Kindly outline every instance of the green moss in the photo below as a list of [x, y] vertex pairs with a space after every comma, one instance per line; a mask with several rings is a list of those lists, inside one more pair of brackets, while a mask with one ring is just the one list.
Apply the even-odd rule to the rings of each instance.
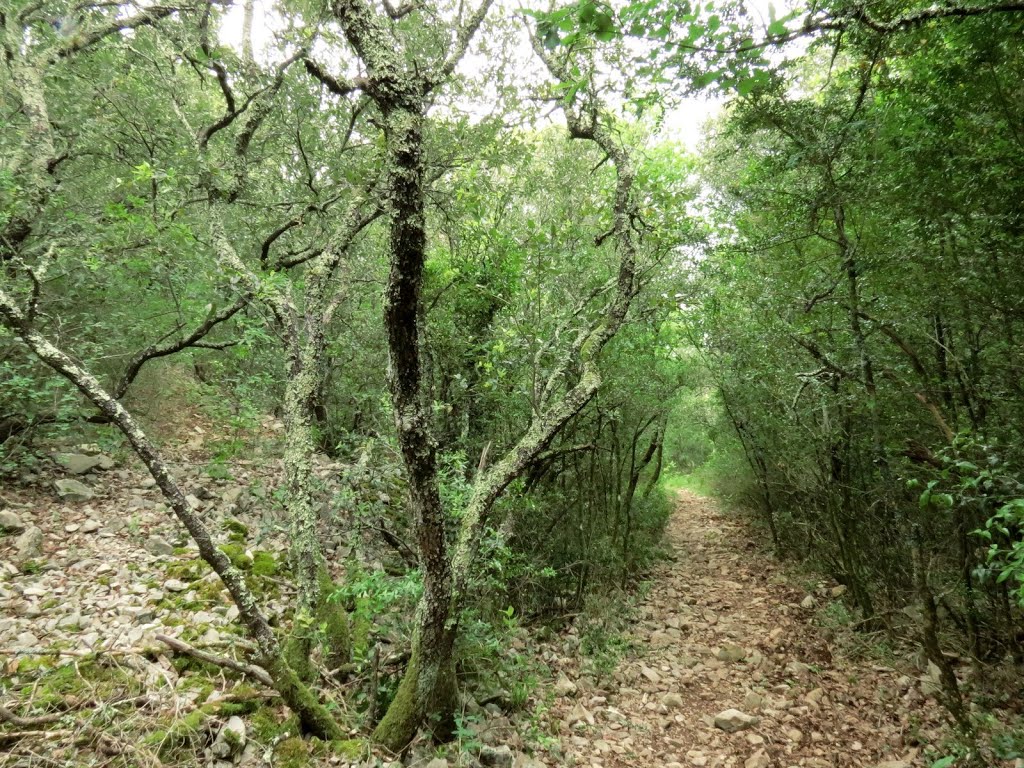
[[284, 643], [284, 649], [285, 661], [303, 683], [310, 683], [316, 676], [316, 669], [311, 660], [312, 644], [312, 632], [309, 627], [301, 626], [295, 626]]
[[[35, 706], [62, 706], [69, 697], [81, 698], [85, 696], [99, 700], [110, 700], [115, 698], [140, 694], [142, 690], [140, 682], [115, 665], [107, 666], [103, 660], [83, 659], [76, 664], [67, 664], [57, 667], [28, 665], [23, 662], [19, 664], [19, 673], [31, 679], [22, 690], [26, 695], [32, 695]], [[29, 675], [33, 671], [39, 672], [37, 676]]]
[[342, 739], [345, 734], [324, 705], [299, 678], [282, 657], [267, 659], [264, 666], [275, 681], [278, 692], [284, 701], [300, 719], [304, 731], [326, 739]]
[[[428, 725], [436, 738], [443, 741], [450, 737], [454, 726], [454, 714], [458, 696], [454, 663], [450, 661], [446, 664], [423, 668], [415, 642], [412, 656], [395, 696], [373, 734], [373, 740], [394, 752], [402, 751], [412, 740], [421, 725]], [[426, 690], [425, 697], [419, 690], [422, 685]]]
[[249, 534], [249, 528], [243, 523], [235, 518], [229, 518], [223, 523], [223, 529], [228, 532], [230, 540], [244, 542]]
[[417, 661], [414, 653], [407, 668], [397, 691], [384, 717], [373, 732], [373, 740], [394, 752], [402, 751], [411, 740], [419, 724], [421, 718], [416, 704], [417, 670]]
[[211, 723], [214, 719], [204, 706], [189, 713], [182, 718], [173, 722], [168, 728], [155, 731], [151, 733], [142, 740], [148, 746], [157, 747], [159, 756], [166, 759], [173, 757], [177, 752], [197, 750], [208, 738], [211, 731]]
[[[256, 709], [249, 717], [248, 724], [254, 738], [259, 742], [269, 744], [280, 734], [285, 730], [284, 726], [288, 721], [282, 722], [279, 718], [279, 710], [275, 707], [264, 706]], [[297, 722], [295, 727], [292, 731], [297, 730]]]
[[253, 560], [246, 552], [245, 547], [241, 544], [233, 542], [229, 542], [218, 547], [229, 559], [234, 566], [240, 570], [245, 571], [249, 570], [253, 564]]
[[328, 743], [328, 751], [333, 754], [352, 760], [357, 760], [365, 756], [368, 750], [366, 742], [360, 739], [346, 739], [344, 740], [334, 740]]
[[278, 575], [279, 571], [278, 562], [272, 553], [260, 550], [253, 553], [252, 558], [252, 573], [257, 576], [264, 577], [273, 577]]
[[370, 621], [368, 612], [357, 610], [352, 618], [351, 625], [352, 641], [353, 647], [358, 654], [366, 654], [370, 649], [370, 634], [373, 628], [373, 623]]
[[190, 583], [199, 580], [204, 575], [204, 568], [209, 569], [203, 561], [187, 561], [171, 561], [166, 567], [165, 572], [168, 578], [173, 578]]
[[329, 598], [338, 590], [326, 570], [322, 569], [320, 573], [320, 601], [317, 618], [322, 627], [323, 635], [322, 642], [327, 663], [332, 667], [337, 667], [347, 663], [351, 659], [352, 647], [351, 629], [348, 615], [341, 603]]
[[299, 737], [292, 737], [279, 743], [274, 751], [274, 765], [278, 768], [305, 768], [311, 764], [309, 752], [305, 742]]

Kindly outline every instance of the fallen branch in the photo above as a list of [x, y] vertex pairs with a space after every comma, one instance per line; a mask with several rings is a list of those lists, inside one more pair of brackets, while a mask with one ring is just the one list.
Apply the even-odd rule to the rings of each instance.
[[0, 705], [0, 721], [9, 723], [19, 728], [32, 728], [53, 723], [58, 721], [64, 716], [61, 714], [50, 714], [31, 717], [23, 717], [16, 714], [5, 706]]
[[194, 647], [180, 640], [160, 634], [155, 636], [156, 640], [166, 645], [176, 652], [185, 654], [203, 662], [237, 671], [260, 682], [269, 687], [274, 687], [274, 683], [268, 672], [261, 667], [236, 660], [231, 658], [210, 653]]
[[74, 735], [75, 731], [69, 730], [57, 730], [33, 729], [28, 730], [0, 732], [0, 744], [15, 741], [26, 738], [37, 737], [47, 739], [52, 739]]

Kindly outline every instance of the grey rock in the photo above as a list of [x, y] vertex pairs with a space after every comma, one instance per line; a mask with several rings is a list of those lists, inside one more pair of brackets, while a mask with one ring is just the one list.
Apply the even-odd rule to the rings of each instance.
[[211, 748], [211, 752], [216, 758], [227, 759], [242, 752], [247, 742], [246, 724], [237, 716], [231, 716], [221, 729]]
[[41, 557], [43, 553], [43, 532], [41, 528], [33, 525], [26, 528], [22, 534], [15, 540], [15, 561], [20, 563]]
[[662, 697], [662, 704], [669, 709], [677, 709], [682, 707], [684, 702], [680, 694], [671, 692], [666, 694]]
[[171, 578], [165, 581], [163, 585], [166, 590], [172, 592], [183, 592], [189, 588], [188, 584], [180, 580]]
[[716, 657], [721, 661], [729, 663], [742, 661], [746, 656], [745, 650], [737, 645], [727, 644], [717, 652]]
[[796, 661], [792, 661], [786, 665], [785, 670], [788, 674], [797, 679], [804, 680], [809, 679], [813, 673], [813, 671], [810, 666], [802, 662]]
[[446, 759], [442, 758], [433, 758], [430, 762], [426, 764], [425, 768], [449, 768], [449, 763]]
[[564, 672], [559, 674], [558, 678], [555, 684], [554, 688], [557, 695], [563, 697], [574, 696], [577, 692], [578, 689], [576, 684], [570, 680]]
[[8, 535], [21, 533], [25, 530], [25, 526], [19, 517], [13, 512], [9, 510], [0, 510], [0, 534]]
[[715, 716], [714, 725], [721, 730], [731, 733], [753, 727], [759, 722], [758, 718], [747, 714], [735, 709], [727, 709]]
[[84, 533], [93, 533], [99, 530], [103, 526], [98, 520], [89, 519], [84, 522], [81, 527], [81, 531]]
[[206, 501], [214, 501], [217, 497], [210, 489], [205, 486], [197, 486], [194, 491], [194, 495], [201, 500]]
[[649, 681], [654, 684], [657, 684], [661, 682], [661, 676], [654, 670], [646, 666], [641, 666], [641, 674]]
[[62, 479], [55, 481], [54, 485], [59, 496], [66, 501], [77, 502], [83, 502], [91, 500], [94, 496], [94, 492], [88, 486], [81, 482], [73, 479]]
[[88, 455], [81, 453], [62, 453], [55, 455], [55, 459], [72, 474], [77, 475], [85, 474], [95, 469], [109, 470], [115, 466], [114, 461], [108, 456], [102, 454]]
[[502, 745], [496, 747], [486, 746], [482, 748], [479, 754], [479, 758], [482, 765], [486, 767], [499, 768], [511, 768], [514, 757], [512, 750], [506, 745]]
[[18, 634], [15, 638], [15, 648], [21, 650], [35, 647], [39, 644], [39, 640], [37, 636], [31, 632], [26, 631]]
[[168, 556], [173, 554], [174, 547], [162, 537], [157, 535], [152, 535], [147, 539], [145, 547], [149, 553], [158, 556]]

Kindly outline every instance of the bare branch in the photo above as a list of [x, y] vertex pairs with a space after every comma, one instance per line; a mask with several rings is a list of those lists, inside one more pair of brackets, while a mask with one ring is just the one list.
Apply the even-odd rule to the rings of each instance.
[[401, 19], [407, 15], [421, 8], [423, 4], [417, 1], [403, 3], [399, 6], [394, 6], [387, 0], [383, 0], [385, 11], [391, 19], [396, 21]]
[[156, 5], [130, 17], [116, 20], [111, 23], [92, 30], [81, 36], [76, 36], [64, 44], [57, 52], [57, 57], [64, 58], [89, 48], [111, 35], [124, 31], [152, 25], [161, 20], [168, 17], [177, 12], [195, 10], [195, 7], [187, 4]]
[[154, 344], [139, 352], [133, 357], [112, 393], [113, 397], [121, 399], [146, 363], [154, 359], [169, 356], [190, 347], [223, 348], [225, 347], [202, 344], [201, 340], [219, 325], [230, 319], [249, 303], [252, 297], [252, 293], [246, 293], [229, 306], [217, 312], [213, 312], [187, 336], [165, 344]]
[[305, 57], [303, 61], [306, 71], [323, 85], [332, 93], [338, 96], [344, 97], [366, 86], [366, 81], [361, 78], [340, 80], [324, 70], [321, 66], [311, 59]]
[[494, 0], [481, 0], [480, 4], [467, 21], [459, 29], [452, 49], [438, 71], [430, 80], [428, 90], [444, 81], [453, 73], [459, 62], [465, 55], [471, 42], [493, 4]]
[[183, 641], [159, 633], [155, 638], [159, 642], [163, 643], [175, 651], [212, 665], [235, 670], [269, 687], [274, 689], [274, 682], [269, 673], [261, 667], [244, 662], [238, 661], [229, 657], [215, 654], [196, 648]]

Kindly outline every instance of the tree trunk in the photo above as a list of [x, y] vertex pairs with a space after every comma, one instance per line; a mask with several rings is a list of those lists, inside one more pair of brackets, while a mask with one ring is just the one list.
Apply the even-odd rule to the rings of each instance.
[[32, 327], [26, 315], [4, 291], [0, 290], [0, 314], [8, 327], [18, 335], [41, 361], [69, 381], [107, 417], [125, 436], [156, 482], [172, 511], [188, 531], [203, 559], [219, 577], [239, 610], [239, 618], [257, 645], [261, 665], [265, 667], [286, 704], [297, 714], [305, 729], [324, 739], [343, 738], [343, 731], [287, 664], [276, 636], [260, 609], [242, 574], [215, 544], [209, 531], [168, 470], [164, 459], [129, 412], [103, 388], [99, 381]]

